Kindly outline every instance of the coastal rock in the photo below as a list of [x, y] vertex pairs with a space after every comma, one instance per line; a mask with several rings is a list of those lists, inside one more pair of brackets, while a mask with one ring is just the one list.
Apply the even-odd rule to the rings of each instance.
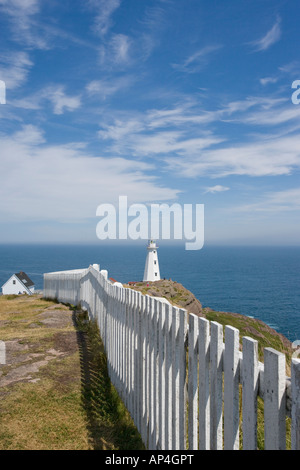
[[[249, 336], [258, 341], [259, 345], [259, 360], [263, 361], [264, 347], [271, 347], [286, 354], [289, 363], [293, 351], [291, 342], [283, 335], [275, 330], [259, 319], [250, 317], [244, 314], [221, 311], [216, 311], [208, 307], [203, 307], [200, 301], [194, 295], [181, 284], [175, 281], [169, 280], [162, 280], [153, 282], [132, 282], [123, 286], [129, 287], [135, 290], [141, 291], [142, 293], [156, 297], [162, 297], [167, 299], [172, 305], [186, 309], [188, 313], [192, 313], [198, 316], [203, 317], [211, 321], [215, 321], [223, 325], [230, 325], [236, 328], [240, 331], [240, 341], [245, 336]], [[290, 369], [287, 364], [287, 375], [290, 375]], [[240, 347], [242, 350], [242, 343]]]
[[[145, 294], [150, 295], [156, 297], [162, 297], [167, 299], [171, 304], [180, 308], [186, 309], [188, 313], [192, 313], [198, 316], [202, 316], [202, 306], [200, 301], [187, 289], [181, 284], [175, 281], [169, 280], [158, 280], [160, 281], [148, 282], [138, 282], [130, 285], [134, 290], [138, 290]], [[125, 287], [129, 287], [129, 285], [124, 285]]]

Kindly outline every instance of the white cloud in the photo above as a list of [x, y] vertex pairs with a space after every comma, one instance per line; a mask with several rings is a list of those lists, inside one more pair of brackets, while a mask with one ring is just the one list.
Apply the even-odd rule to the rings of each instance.
[[283, 73], [285, 73], [293, 75], [293, 76], [299, 74], [300, 70], [300, 62], [296, 60], [295, 61], [289, 62], [289, 63], [279, 67], [279, 70]]
[[39, 12], [41, 3], [40, 0], [0, 0], [0, 8], [2, 12], [8, 15], [10, 21], [13, 39], [22, 44], [37, 49], [48, 49], [47, 39], [43, 33], [40, 30], [39, 26], [36, 21], [36, 16]]
[[81, 106], [81, 101], [79, 96], [70, 96], [66, 95], [62, 86], [58, 87], [51, 87], [44, 91], [44, 97], [48, 99], [52, 102], [53, 106], [53, 110], [54, 114], [63, 114], [65, 109], [69, 111], [73, 111]]
[[158, 128], [188, 125], [197, 125], [207, 123], [215, 120], [217, 112], [201, 110], [201, 112], [196, 110], [192, 109], [190, 103], [182, 104], [170, 109], [157, 110], [152, 110], [148, 112], [146, 117], [147, 121], [147, 125], [150, 129], [154, 129]]
[[14, 89], [20, 87], [27, 80], [30, 69], [33, 65], [33, 63], [30, 59], [28, 53], [24, 52], [16, 52], [12, 51], [12, 52], [0, 55], [0, 63], [2, 63], [1, 72], [1, 79], [5, 81], [7, 89]]
[[0, 137], [1, 155], [1, 174], [6, 176], [1, 180], [0, 191], [0, 214], [7, 220], [29, 221], [36, 220], [54, 220], [58, 221], [85, 220], [95, 217], [96, 209], [99, 204], [106, 202], [117, 203], [119, 195], [127, 195], [130, 202], [144, 202], [166, 200], [171, 200], [177, 197], [178, 191], [161, 185], [157, 179], [149, 173], [152, 168], [149, 164], [133, 162], [124, 158], [113, 157], [105, 158], [89, 153], [83, 143], [70, 143], [62, 145], [48, 145], [43, 134], [36, 126], [26, 126], [11, 136]]
[[186, 138], [183, 132], [178, 131], [160, 132], [153, 135], [142, 134], [138, 136], [135, 136], [127, 140], [127, 145], [136, 156], [145, 156], [162, 154], [175, 153], [179, 155], [186, 155], [198, 153], [214, 144], [218, 143], [223, 140], [212, 136], [192, 138]]
[[11, 103], [14, 107], [26, 109], [36, 110], [42, 108], [42, 104], [48, 101], [52, 104], [53, 109], [53, 113], [58, 115], [62, 114], [66, 111], [73, 112], [81, 106], [81, 97], [78, 95], [67, 95], [63, 86], [61, 85], [51, 85], [35, 93], [24, 98], [12, 100]]
[[145, 128], [143, 122], [137, 118], [132, 118], [125, 121], [120, 120], [116, 119], [112, 125], [104, 124], [102, 126], [102, 130], [98, 131], [98, 136], [105, 140], [109, 139], [117, 142], [122, 141], [125, 146], [126, 137], [129, 136], [129, 137], [140, 132]]
[[291, 188], [291, 189], [279, 191], [269, 192], [265, 193], [260, 199], [259, 202], [238, 206], [231, 209], [236, 212], [247, 212], [245, 213], [260, 212], [264, 213], [267, 212], [281, 212], [300, 211], [300, 188]]
[[96, 16], [94, 22], [94, 28], [93, 26], [94, 31], [103, 36], [107, 34], [112, 25], [112, 16], [115, 11], [119, 8], [121, 4], [121, 0], [89, 0], [89, 4], [97, 11]]
[[38, 12], [39, 10], [39, 0], [0, 0], [0, 5], [3, 10], [13, 16], [17, 16], [32, 15]]
[[[254, 124], [261, 121], [273, 125], [277, 120], [288, 121], [296, 116], [297, 109], [278, 107], [287, 99], [262, 97], [250, 97], [243, 100], [226, 103], [214, 110], [207, 110], [192, 101], [188, 100], [171, 108], [149, 110], [142, 113], [132, 111], [132, 112], [115, 117], [116, 113], [112, 117], [106, 116], [106, 122], [101, 123], [100, 137], [118, 141], [122, 137], [122, 145], [126, 146], [128, 141], [131, 147], [134, 146], [134, 142], [143, 139], [150, 141], [156, 136], [160, 138], [164, 136], [168, 139], [173, 132], [172, 140], [179, 143], [179, 138], [194, 143], [205, 137], [208, 145], [223, 142], [224, 138], [217, 136], [212, 136], [212, 132], [204, 127], [208, 124], [220, 121], [229, 121]], [[252, 109], [257, 110], [251, 114], [247, 114]], [[97, 81], [93, 87], [97, 90]], [[112, 81], [113, 91], [115, 85]], [[100, 82], [100, 90], [103, 83]]]
[[123, 91], [131, 86], [136, 81], [135, 77], [131, 76], [122, 76], [124, 77], [117, 78], [113, 77], [109, 79], [95, 80], [91, 81], [86, 87], [88, 94], [92, 96], [97, 95], [103, 100], [104, 100], [108, 97], [113, 95], [120, 91]]
[[112, 144], [115, 151], [119, 145], [124, 149], [127, 148], [136, 152], [141, 152], [142, 155], [148, 155], [152, 153], [167, 152], [185, 149], [190, 152], [194, 146], [195, 150], [219, 143], [225, 139], [213, 136], [211, 132], [205, 129], [205, 125], [219, 119], [222, 113], [228, 113], [228, 111], [210, 111], [195, 109], [193, 107], [193, 103], [185, 102], [186, 103], [176, 105], [172, 108], [162, 109], [152, 109], [142, 113], [133, 111], [125, 113], [114, 114], [105, 118], [101, 124], [101, 130], [97, 133], [101, 138], [114, 141]]
[[165, 111], [161, 114], [151, 110], [151, 112], [121, 119], [115, 119], [113, 124], [102, 124], [102, 129], [98, 132], [98, 136], [105, 140], [112, 140], [110, 148], [111, 152], [121, 153], [125, 151], [130, 152], [131, 155], [141, 158], [156, 155], [165, 155], [171, 153], [181, 155], [194, 155], [207, 148], [224, 140], [219, 137], [213, 136], [210, 132], [206, 132], [198, 129], [195, 134], [195, 137], [191, 137], [191, 123], [197, 125], [199, 122], [196, 116], [187, 116]]
[[214, 185], [216, 186], [208, 187], [207, 186], [205, 193], [213, 193], [211, 194], [227, 191], [231, 188], [220, 185]]
[[112, 37], [110, 45], [110, 49], [113, 56], [113, 59], [112, 59], [114, 63], [119, 64], [126, 63], [129, 59], [130, 40], [129, 37], [123, 34], [117, 34]]
[[114, 67], [127, 66], [131, 61], [130, 53], [131, 43], [131, 39], [127, 36], [123, 34], [113, 34], [107, 42], [102, 44], [99, 49], [99, 57], [101, 65], [109, 66]]
[[249, 123], [255, 125], [265, 125], [272, 126], [286, 123], [290, 121], [300, 122], [300, 116], [299, 109], [295, 106], [290, 106], [286, 107], [275, 107], [268, 109], [261, 109], [246, 116], [241, 119], [245, 123]]
[[[18, 145], [27, 146], [34, 146], [45, 143], [45, 140], [43, 135], [37, 127], [32, 125], [25, 125], [18, 131], [13, 134], [14, 143], [15, 141]], [[3, 142], [7, 142], [6, 138]]]
[[281, 25], [280, 27], [281, 20], [279, 17], [276, 22], [270, 30], [260, 39], [252, 42], [251, 44], [254, 46], [257, 51], [264, 51], [268, 49], [275, 43], [280, 40], [281, 34]]
[[265, 77], [260, 79], [260, 83], [264, 86], [270, 84], [276, 83], [278, 80], [278, 78], [276, 77]]
[[150, 56], [155, 48], [160, 44], [161, 31], [168, 25], [166, 18], [166, 12], [164, 8], [160, 6], [149, 7], [146, 4], [143, 16], [130, 30], [130, 34], [112, 32], [112, 15], [121, 5], [121, 0], [90, 0], [89, 4], [99, 13], [96, 17], [94, 29], [101, 37], [102, 42], [99, 48], [99, 59], [102, 66], [114, 68], [128, 66], [146, 61]]
[[197, 71], [201, 68], [207, 65], [210, 55], [223, 47], [220, 45], [210, 45], [203, 48], [195, 52], [191, 55], [181, 64], [172, 64], [172, 67], [177, 70], [184, 72], [193, 73]]
[[[275, 126], [281, 124], [300, 123], [300, 116], [296, 106], [281, 106], [287, 99], [264, 97], [250, 97], [243, 100], [226, 103], [214, 110], [206, 110], [192, 102], [187, 102], [164, 109], [154, 109], [140, 113], [131, 112], [111, 118], [107, 115], [97, 136], [112, 143], [107, 144], [111, 151], [118, 152], [129, 151], [132, 155], [142, 157], [160, 155], [173, 163], [175, 168], [181, 168], [180, 159], [176, 160], [176, 156], [185, 156], [188, 161], [193, 163], [191, 168], [198, 168], [199, 173], [206, 172], [204, 166], [210, 168], [222, 167], [223, 156], [218, 165], [216, 161], [210, 166], [208, 161], [204, 164], [207, 154], [214, 160], [217, 154], [217, 159], [226, 154], [223, 172], [227, 173], [227, 150], [224, 144], [222, 149], [215, 150], [211, 148], [226, 142], [226, 138], [212, 131], [208, 124], [221, 122], [248, 125], [247, 133], [249, 133], [249, 125], [257, 128], [261, 125]], [[238, 145], [229, 150], [237, 158], [242, 159], [238, 155], [239, 150], [243, 156], [244, 148], [248, 154], [253, 146], [261, 152], [260, 135], [256, 136], [256, 147], [253, 138], [243, 133], [243, 138], [251, 142], [241, 146], [241, 151]], [[244, 168], [246, 175], [248, 170], [252, 173], [254, 169], [250, 163], [238, 166]], [[182, 170], [185, 175], [194, 172], [187, 167]], [[253, 150], [253, 160], [257, 159]]]
[[136, 38], [136, 52], [138, 59], [144, 61], [148, 59], [154, 50], [155, 48], [159, 47], [161, 39], [161, 34], [164, 29], [168, 26], [167, 16], [167, 12], [162, 5], [157, 5], [153, 6], [147, 6], [145, 10], [144, 16], [140, 22], [142, 29], [137, 33]]
[[267, 176], [290, 175], [295, 168], [300, 168], [300, 137], [297, 135], [278, 138], [272, 138], [268, 140], [246, 143], [235, 146], [229, 146], [216, 149], [208, 149], [190, 157], [186, 154], [184, 159], [177, 157], [165, 157], [165, 161], [169, 169], [185, 177], [194, 178], [200, 176], [205, 176], [214, 178], [234, 175], [257, 176], [255, 177]]

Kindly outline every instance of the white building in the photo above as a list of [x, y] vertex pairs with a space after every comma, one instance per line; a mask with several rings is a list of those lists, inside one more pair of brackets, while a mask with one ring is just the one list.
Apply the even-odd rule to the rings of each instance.
[[156, 243], [154, 240], [150, 240], [147, 249], [148, 251], [145, 265], [144, 276], [143, 281], [155, 281], [160, 280], [160, 273], [158, 259], [157, 248]]
[[13, 274], [8, 280], [2, 287], [2, 295], [21, 294], [25, 294], [32, 295], [34, 292], [34, 284], [32, 280], [27, 276], [27, 274], [21, 271], [21, 272]]

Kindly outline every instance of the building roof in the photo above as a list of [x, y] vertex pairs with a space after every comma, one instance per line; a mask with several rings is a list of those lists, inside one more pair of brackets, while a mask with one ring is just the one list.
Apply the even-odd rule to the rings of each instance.
[[16, 273], [15, 272], [15, 276], [28, 288], [33, 286], [34, 285], [33, 281], [29, 278], [27, 274], [21, 271], [22, 272]]

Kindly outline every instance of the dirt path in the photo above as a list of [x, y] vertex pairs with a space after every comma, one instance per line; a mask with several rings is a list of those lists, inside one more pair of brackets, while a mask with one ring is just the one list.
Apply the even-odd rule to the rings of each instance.
[[[57, 304], [50, 305], [44, 301], [39, 297], [17, 300], [20, 309], [12, 312], [7, 309], [5, 314], [2, 313], [1, 317], [11, 315], [11, 319], [4, 320], [0, 321], [0, 331], [2, 342], [8, 331], [10, 339], [5, 341], [6, 351], [6, 364], [0, 368], [0, 389], [18, 382], [36, 382], [40, 380], [37, 375], [40, 369], [45, 366], [51, 361], [60, 357], [65, 357], [74, 353], [77, 347], [77, 338], [73, 320], [73, 312], [67, 307], [61, 304]], [[13, 320], [21, 314], [24, 307], [28, 307], [32, 303], [32, 315], [15, 321]], [[20, 327], [15, 328], [15, 338], [11, 332], [13, 325], [18, 322]], [[29, 329], [37, 330], [31, 334]], [[40, 307], [35, 307], [38, 300]]]

